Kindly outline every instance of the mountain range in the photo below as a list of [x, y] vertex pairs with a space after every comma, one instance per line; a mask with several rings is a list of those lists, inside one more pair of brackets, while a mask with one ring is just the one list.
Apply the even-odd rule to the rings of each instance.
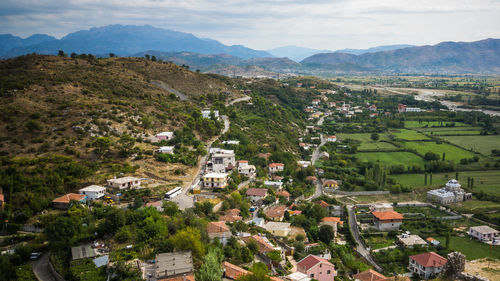
[[291, 75], [307, 75], [330, 76], [338, 74], [361, 74], [365, 73], [378, 74], [500, 74], [500, 39], [489, 39], [473, 42], [444, 42], [431, 46], [391, 45], [362, 49], [346, 49], [334, 51], [292, 46], [287, 46], [264, 51], [251, 49], [241, 45], [227, 46], [215, 40], [197, 37], [193, 34], [159, 28], [148, 25], [141, 26], [125, 25], [110, 25], [71, 33], [60, 39], [47, 35], [37, 34], [24, 39], [8, 34], [0, 35], [0, 58], [8, 58], [30, 53], [55, 54], [60, 50], [70, 53], [91, 53], [98, 56], [106, 56], [111, 53], [120, 56], [134, 56], [155, 55], [156, 58], [182, 64], [201, 71], [227, 75], [258, 76], [274, 76], [278, 74]]

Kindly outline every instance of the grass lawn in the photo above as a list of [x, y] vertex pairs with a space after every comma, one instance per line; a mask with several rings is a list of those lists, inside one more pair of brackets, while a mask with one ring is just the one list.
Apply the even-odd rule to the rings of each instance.
[[450, 215], [443, 211], [430, 207], [410, 207], [404, 206], [406, 207], [395, 207], [394, 210], [400, 213], [421, 213], [425, 215], [427, 217], [441, 217], [450, 216]]
[[[472, 260], [489, 257], [497, 259], [500, 259], [500, 246], [492, 246], [475, 240], [471, 240], [467, 235], [466, 237], [452, 236], [450, 239], [450, 249], [454, 251], [458, 251], [464, 254], [467, 260]], [[440, 245], [445, 245], [446, 239], [443, 237], [433, 237], [442, 243]]]
[[439, 121], [422, 121], [419, 125], [419, 121], [405, 121], [405, 127], [410, 128], [414, 128], [433, 127], [446, 127], [446, 124], [450, 124], [453, 123], [456, 125], [453, 127], [463, 127], [470, 126], [466, 124], [461, 122]]
[[467, 149], [471, 149], [480, 153], [487, 156], [491, 154], [491, 149], [500, 149], [500, 135], [488, 135], [486, 136], [467, 136], [455, 137], [451, 136], [447, 137], [442, 137], [446, 140], [454, 144], [458, 145]]
[[361, 161], [371, 162], [375, 163], [379, 162], [381, 165], [389, 167], [389, 166], [401, 164], [405, 166], [416, 164], [423, 167], [424, 165], [424, 159], [417, 155], [413, 153], [409, 152], [361, 152], [354, 155]]
[[425, 140], [430, 138], [428, 137], [423, 134], [413, 130], [403, 129], [399, 130], [390, 131], [390, 133], [394, 135], [397, 139], [408, 140]]
[[475, 199], [471, 199], [473, 200], [466, 201], [461, 203], [460, 204], [456, 209], [464, 213], [477, 211], [483, 209], [485, 209], [500, 208], [500, 203], [489, 201], [483, 201]]
[[395, 241], [392, 239], [388, 238], [385, 236], [366, 235], [366, 238], [364, 235], [364, 240], [367, 245], [372, 249], [379, 249], [394, 245]]
[[445, 131], [449, 132], [454, 131], [481, 131], [482, 129], [482, 127], [428, 127], [426, 128], [416, 128], [416, 130], [423, 132], [438, 132]]
[[382, 142], [379, 140], [385, 140], [385, 141], [389, 140], [389, 138], [387, 134], [379, 134], [380, 139], [378, 140], [380, 141], [374, 141], [370, 138], [371, 134], [372, 133], [360, 133], [350, 134], [340, 133], [342, 134], [337, 134], [338, 139], [343, 140], [347, 139], [351, 139], [361, 141], [361, 145], [357, 148], [360, 150], [364, 150], [387, 149], [397, 149], [397, 147], [392, 144], [386, 142]]
[[403, 142], [404, 146], [411, 149], [414, 149], [421, 154], [424, 155], [428, 152], [431, 151], [441, 156], [444, 152], [446, 154], [445, 160], [451, 160], [459, 163], [462, 158], [472, 158], [475, 154], [458, 147], [445, 143], [439, 144], [435, 142]]
[[[459, 183], [460, 181], [465, 188], [467, 184], [467, 177], [471, 177], [474, 178], [474, 186], [473, 191], [483, 191], [489, 193], [500, 195], [500, 171], [496, 170], [491, 170], [489, 171], [467, 171], [459, 172]], [[425, 186], [425, 178], [424, 174], [402, 174], [398, 175], [391, 175], [390, 178], [392, 178], [404, 186], [415, 188], [420, 188]], [[437, 173], [433, 174], [433, 179], [432, 186], [443, 186], [449, 179], [457, 177], [456, 176], [455, 172], [449, 172], [445, 173]], [[428, 177], [428, 185], [430, 179]]]
[[435, 131], [430, 134], [436, 136], [440, 136], [467, 135], [480, 135], [480, 131], [478, 130], [450, 130], [452, 131], [445, 130], [447, 131], [444, 130], [440, 131]]

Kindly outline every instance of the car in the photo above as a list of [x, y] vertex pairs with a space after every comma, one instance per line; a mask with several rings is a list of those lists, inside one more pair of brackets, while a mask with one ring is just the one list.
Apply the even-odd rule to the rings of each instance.
[[39, 259], [41, 255], [41, 254], [37, 252], [33, 252], [32, 254], [31, 252], [30, 260], [34, 261]]

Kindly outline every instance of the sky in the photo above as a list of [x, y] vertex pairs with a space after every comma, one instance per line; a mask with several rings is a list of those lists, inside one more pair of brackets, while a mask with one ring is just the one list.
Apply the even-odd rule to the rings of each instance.
[[287, 45], [295, 45], [318, 49], [366, 48], [383, 45], [396, 44], [429, 45], [445, 41], [473, 41], [489, 38], [500, 38], [500, 0], [417, 0], [270, 0], [110, 0], [106, 1], [92, 0], [0, 0], [0, 34], [10, 33], [24, 38], [32, 34], [41, 33], [52, 35], [58, 38], [75, 31], [113, 24], [142, 25], [147, 24], [157, 27], [192, 33], [198, 37], [216, 39], [227, 45], [240, 44], [251, 48], [264, 50]]

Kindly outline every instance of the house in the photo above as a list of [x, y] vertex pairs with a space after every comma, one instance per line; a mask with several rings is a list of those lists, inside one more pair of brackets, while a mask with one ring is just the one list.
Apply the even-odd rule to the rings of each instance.
[[271, 153], [259, 153], [257, 156], [257, 157], [267, 159], [271, 156]]
[[242, 218], [240, 215], [240, 210], [235, 208], [236, 209], [231, 209], [226, 211], [224, 216], [220, 216], [219, 219], [220, 221], [229, 222], [231, 223], [242, 219]]
[[263, 200], [267, 195], [267, 189], [263, 188], [249, 188], [246, 192], [246, 196], [250, 198], [248, 199], [252, 202], [257, 202], [255, 201]]
[[362, 281], [381, 281], [387, 278], [383, 275], [374, 270], [370, 269], [367, 270], [362, 272], [361, 272], [352, 276], [353, 279], [357, 281], [357, 280]]
[[426, 253], [415, 255], [409, 257], [409, 269], [412, 273], [420, 278], [428, 279], [437, 275], [442, 271], [444, 267], [447, 262], [447, 259], [439, 255], [434, 252], [430, 252]]
[[256, 235], [255, 235], [243, 238], [243, 241], [248, 244], [251, 240], [256, 242], [258, 247], [258, 251], [263, 254], [267, 254], [268, 253], [276, 250], [281, 251], [281, 248], [277, 247], [276, 247], [264, 236]]
[[225, 140], [227, 141], [223, 141], [222, 144], [235, 145], [239, 145], [240, 143], [240, 141], [238, 140]]
[[218, 238], [221, 243], [225, 246], [229, 240], [229, 239], [232, 235], [232, 234], [229, 228], [224, 221], [220, 221], [216, 222], [209, 222], [206, 227], [208, 235], [211, 241], [212, 241], [216, 238]]
[[159, 200], [159, 201], [150, 202], [146, 203], [146, 207], [154, 207], [154, 208], [158, 210], [156, 211], [163, 212], [163, 200]]
[[161, 146], [157, 151], [158, 153], [167, 154], [174, 154], [174, 146]]
[[311, 165], [311, 161], [308, 161], [301, 160], [297, 161], [298, 165], [302, 167], [302, 168], [306, 168], [310, 166]]
[[329, 211], [329, 209], [330, 205], [324, 201], [323, 200], [319, 200], [314, 203], [320, 206], [326, 210]]
[[322, 101], [318, 99], [314, 99], [313, 98], [312, 105], [320, 105], [318, 104]]
[[172, 139], [174, 135], [174, 133], [172, 132], [162, 132], [157, 134], [156, 135], [156, 139], [157, 137], [158, 141], [166, 140], [167, 141]]
[[332, 136], [328, 136], [326, 141], [329, 142], [336, 142], [337, 140], [336, 136], [334, 135], [330, 135]]
[[482, 241], [486, 241], [499, 240], [500, 238], [499, 234], [500, 232], [488, 226], [485, 225], [481, 226], [470, 227], [468, 234], [473, 237], [478, 239]]
[[219, 112], [218, 110], [214, 110], [212, 111], [208, 109], [204, 109], [203, 111], [202, 109], [202, 117], [206, 119], [210, 119], [212, 115], [213, 112], [214, 117], [217, 119], [219, 119]]
[[165, 253], [157, 254], [155, 258], [154, 269], [154, 275], [157, 280], [176, 280], [171, 278], [179, 277], [183, 277], [187, 275], [192, 275], [194, 272], [194, 268], [192, 259], [192, 255], [190, 251], [183, 251], [181, 252], [177, 252]]
[[298, 272], [304, 273], [309, 277], [315, 279], [319, 281], [332, 281], [337, 274], [334, 265], [327, 260], [313, 255], [309, 255], [297, 263], [297, 268]]
[[106, 188], [101, 186], [95, 185], [90, 185], [90, 186], [80, 189], [79, 190], [79, 194], [82, 194], [87, 196], [87, 199], [91, 200], [91, 201], [100, 199], [100, 198], [104, 197], [106, 189]]
[[309, 146], [305, 143], [299, 143], [299, 147], [303, 148], [304, 150], [308, 150], [309, 148]]
[[432, 237], [429, 237], [425, 240], [429, 243], [434, 246], [439, 246], [440, 244], [440, 242]]
[[417, 235], [412, 235], [404, 233], [400, 235], [397, 235], [398, 240], [398, 244], [404, 248], [412, 248], [417, 245], [420, 246], [426, 246], [427, 244], [427, 242]]
[[235, 280], [242, 276], [249, 274], [250, 272], [240, 267], [230, 263], [226, 261], [224, 261], [223, 264], [224, 273], [223, 277], [233, 280]]
[[398, 230], [400, 227], [402, 223], [403, 219], [403, 215], [399, 213], [394, 211], [390, 211], [380, 212], [374, 211], [372, 213], [374, 220], [374, 226], [380, 231], [387, 231]]
[[301, 272], [295, 272], [291, 274], [290, 274], [285, 277], [285, 280], [290, 281], [308, 281], [312, 280], [305, 274]]
[[376, 211], [377, 212], [384, 212], [393, 211], [393, 205], [390, 203], [375, 203], [370, 205], [370, 211], [372, 212]]
[[307, 176], [306, 179], [306, 181], [315, 182], [318, 180], [317, 177], [313, 176]]
[[466, 193], [461, 187], [460, 183], [456, 179], [451, 179], [446, 183], [445, 187], [439, 189], [431, 190], [427, 192], [427, 199], [429, 202], [433, 202], [444, 205], [449, 204], [461, 202], [472, 199], [472, 193]]
[[285, 199], [285, 200], [289, 201], [290, 199], [290, 193], [285, 190], [280, 191], [276, 192], [276, 196], [280, 197], [284, 197]]
[[207, 162], [207, 172], [223, 173], [229, 170], [232, 170], [236, 165], [235, 154], [233, 150], [220, 150], [212, 154], [211, 159], [211, 160]]
[[324, 151], [319, 154], [319, 158], [324, 160], [328, 160], [330, 157], [329, 153], [328, 153], [325, 151]]
[[320, 226], [324, 225], [328, 225], [332, 227], [335, 233], [337, 232], [337, 226], [338, 224], [343, 225], [343, 221], [338, 217], [325, 217], [321, 219]]
[[4, 195], [0, 193], [0, 210], [3, 210], [4, 208], [5, 203], [4, 199]]
[[331, 215], [334, 216], [339, 217], [343, 215], [343, 207], [339, 205], [331, 205], [330, 208]]
[[255, 224], [255, 226], [259, 227], [263, 227], [265, 223], [265, 220], [262, 218], [256, 217], [250, 221], [250, 224]]
[[284, 184], [280, 181], [265, 181], [264, 184], [265, 188], [266, 187], [272, 188], [276, 190], [281, 190], [283, 185]]
[[202, 179], [204, 188], [222, 188], [226, 187], [227, 184], [228, 174], [224, 173], [208, 173], [204, 175]]
[[256, 167], [253, 165], [249, 165], [247, 160], [242, 160], [238, 161], [238, 173], [250, 178], [254, 176], [255, 175]]
[[55, 208], [64, 209], [69, 209], [71, 206], [71, 201], [76, 201], [82, 203], [86, 203], [87, 196], [83, 194], [69, 193], [57, 198], [52, 201], [53, 205]]
[[288, 236], [291, 232], [290, 223], [278, 222], [268, 222], [262, 227], [265, 229], [275, 236], [284, 237]]
[[72, 260], [76, 260], [86, 258], [92, 258], [96, 256], [97, 256], [95, 249], [92, 248], [90, 243], [78, 246], [72, 247], [71, 246]]
[[284, 217], [284, 213], [286, 212], [287, 208], [287, 206], [285, 205], [279, 205], [279, 206], [272, 208], [266, 211], [265, 210], [265, 214], [270, 220], [277, 221], [282, 221]]
[[403, 113], [406, 112], [406, 105], [402, 104], [398, 104], [398, 111], [399, 113]]
[[275, 173], [280, 172], [284, 170], [284, 164], [280, 163], [271, 163], [270, 165], [269, 163], [268, 170], [269, 168], [269, 173]]
[[376, 111], [377, 109], [376, 105], [372, 105], [368, 107], [368, 110], [372, 111]]
[[323, 188], [336, 189], [338, 188], [338, 182], [335, 180], [326, 180], [324, 181], [323, 182]]
[[141, 179], [134, 177], [126, 176], [128, 177], [116, 178], [107, 180], [107, 182], [108, 186], [112, 188], [116, 188], [120, 190], [137, 187], [139, 187], [141, 183]]

